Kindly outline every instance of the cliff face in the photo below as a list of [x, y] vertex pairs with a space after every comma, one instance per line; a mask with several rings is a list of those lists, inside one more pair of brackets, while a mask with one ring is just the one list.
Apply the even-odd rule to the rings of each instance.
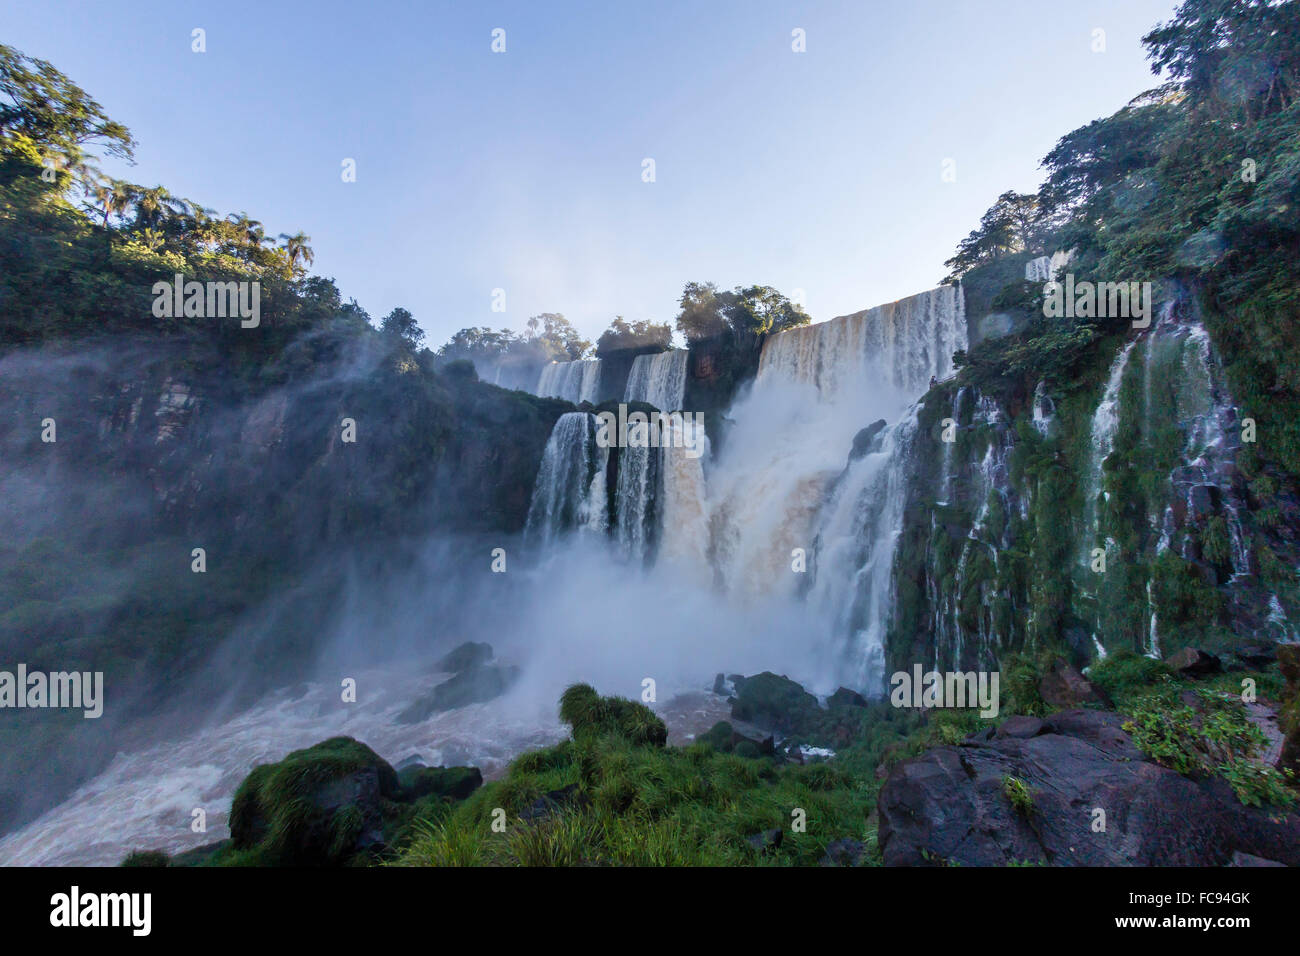
[[[219, 648], [242, 662], [206, 700], [252, 697], [273, 684], [300, 679], [343, 601], [353, 562], [409, 562], [417, 541], [489, 537], [497, 547], [521, 532], [546, 438], [566, 403], [510, 392], [464, 377], [435, 374], [398, 343], [376, 334], [327, 329], [307, 335], [262, 367], [250, 368], [203, 339], [120, 338], [10, 350], [0, 361], [0, 647], [35, 671], [104, 671], [110, 704], [100, 720], [31, 719], [27, 710], [5, 724], [0, 777], [14, 782], [38, 764], [47, 787], [67, 786], [132, 739], [127, 725], [157, 717], [175, 706]], [[0, 828], [32, 813], [46, 795], [17, 786], [0, 792]], [[247, 642], [238, 635], [272, 605], [280, 608]]]
[[[1121, 648], [1161, 656], [1190, 645], [1220, 648], [1245, 641], [1294, 640], [1300, 603], [1295, 574], [1300, 506], [1289, 480], [1253, 458], [1251, 443], [1260, 439], [1248, 415], [1235, 405], [1193, 294], [1173, 295], [1149, 329], [1121, 332], [1100, 342], [1090, 366], [1071, 378], [1040, 379], [1032, 390], [1011, 389], [964, 374], [929, 391], [918, 411], [918, 436], [912, 447], [903, 527], [894, 565], [895, 602], [886, 650], [893, 670], [921, 661], [956, 667], [993, 669], [1002, 653], [1064, 640], [1081, 662]], [[989, 328], [988, 316], [976, 312], [971, 325]]]

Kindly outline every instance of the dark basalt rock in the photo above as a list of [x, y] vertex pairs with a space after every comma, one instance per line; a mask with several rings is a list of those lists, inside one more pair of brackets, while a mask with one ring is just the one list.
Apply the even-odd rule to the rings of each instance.
[[[1148, 759], [1123, 730], [1121, 715], [1106, 711], [1076, 710], [1053, 714], [1034, 737], [1000, 735], [989, 741], [971, 737], [959, 747], [941, 747], [895, 766], [879, 795], [879, 840], [886, 865], [922, 865], [949, 862], [979, 866], [1001, 866], [1016, 862], [1044, 862], [1055, 865], [1223, 866], [1239, 852], [1300, 866], [1300, 816], [1242, 806], [1225, 780], [1191, 780]], [[1018, 814], [1005, 793], [1005, 778], [1016, 777], [1034, 794], [1034, 814]], [[1096, 808], [1105, 811], [1105, 831], [1093, 832]]]
[[526, 822], [534, 823], [545, 819], [553, 814], [570, 808], [581, 809], [590, 805], [590, 799], [585, 792], [581, 791], [576, 783], [556, 790], [547, 792], [537, 799], [519, 815]]
[[865, 697], [850, 689], [841, 686], [827, 700], [828, 707], [832, 709], [840, 707], [868, 707], [869, 703]]
[[759, 724], [785, 733], [798, 732], [810, 723], [819, 720], [823, 713], [815, 696], [807, 692], [796, 681], [764, 671], [756, 676], [734, 680], [737, 692], [730, 711], [736, 719]]
[[775, 754], [775, 746], [774, 737], [769, 736], [761, 740], [751, 739], [734, 730], [731, 724], [725, 721], [719, 721], [708, 731], [697, 738], [697, 742], [707, 743], [720, 752], [733, 752], [740, 756], [749, 757], [771, 756]]
[[1053, 709], [1071, 709], [1086, 706], [1109, 707], [1111, 703], [1105, 692], [1090, 682], [1077, 670], [1064, 660], [1057, 658], [1051, 665], [1049, 669], [1040, 680], [1038, 690], [1043, 701]]
[[745, 837], [746, 842], [756, 851], [761, 854], [773, 852], [780, 847], [783, 841], [783, 830], [778, 828]]
[[858, 866], [865, 852], [864, 844], [857, 840], [844, 838], [834, 841], [827, 845], [825, 854], [819, 862], [820, 866]]
[[399, 796], [397, 773], [370, 748], [352, 738], [338, 737], [290, 754], [280, 762], [255, 767], [235, 794], [230, 815], [231, 842], [235, 850], [257, 850], [262, 863], [273, 865], [338, 865], [358, 855], [381, 851], [385, 843], [382, 801]]
[[1200, 677], [1221, 672], [1222, 666], [1220, 659], [1216, 656], [1197, 648], [1188, 647], [1176, 652], [1165, 659], [1165, 663], [1174, 671], [1188, 677]]
[[887, 426], [887, 422], [882, 419], [874, 422], [861, 430], [855, 435], [849, 457], [851, 462], [857, 460], [869, 454], [880, 450], [880, 434]]
[[411, 704], [397, 716], [398, 723], [414, 723], [425, 719], [432, 714], [494, 699], [506, 691], [518, 677], [519, 668], [514, 666], [481, 664], [462, 671], [434, 688], [431, 694]]
[[494, 653], [490, 644], [485, 643], [465, 642], [460, 645], [438, 660], [433, 667], [436, 672], [457, 674], [488, 663], [493, 659]]
[[455, 800], [465, 799], [483, 784], [481, 771], [474, 767], [412, 767], [401, 770], [397, 776], [404, 798], [414, 800], [433, 794]]

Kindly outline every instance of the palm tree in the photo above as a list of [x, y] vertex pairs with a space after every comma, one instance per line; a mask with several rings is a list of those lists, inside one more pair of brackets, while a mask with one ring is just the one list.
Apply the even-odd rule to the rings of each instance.
[[103, 212], [103, 227], [107, 230], [110, 217], [123, 215], [131, 206], [135, 200], [138, 188], [125, 181], [111, 178], [100, 182], [94, 187], [93, 193]]
[[283, 247], [292, 272], [296, 273], [300, 271], [300, 262], [304, 268], [314, 262], [314, 254], [309, 245], [310, 237], [301, 232], [294, 235], [280, 234], [279, 238], [284, 241]]

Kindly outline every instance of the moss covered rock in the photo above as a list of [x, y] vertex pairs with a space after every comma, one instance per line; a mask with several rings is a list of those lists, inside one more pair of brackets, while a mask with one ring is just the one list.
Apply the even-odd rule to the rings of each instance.
[[376, 854], [384, 849], [383, 801], [398, 797], [400, 790], [396, 771], [369, 747], [349, 737], [337, 737], [292, 753], [278, 763], [256, 766], [236, 792], [231, 808], [230, 825], [233, 850], [248, 852], [251, 862], [273, 865], [337, 865]]
[[574, 739], [597, 737], [612, 734], [622, 737], [634, 744], [664, 747], [667, 741], [667, 729], [663, 721], [648, 708], [639, 703], [616, 697], [602, 697], [588, 684], [575, 684], [566, 689], [560, 700], [560, 717], [572, 727]]

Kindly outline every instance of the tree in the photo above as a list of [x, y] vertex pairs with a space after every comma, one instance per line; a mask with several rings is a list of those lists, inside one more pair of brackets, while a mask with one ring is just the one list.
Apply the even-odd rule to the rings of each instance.
[[382, 319], [380, 328], [383, 333], [399, 337], [413, 350], [418, 349], [425, 338], [425, 334], [409, 311], [398, 306]]
[[526, 324], [528, 331], [525, 337], [540, 345], [549, 359], [556, 361], [571, 361], [583, 358], [591, 349], [591, 342], [581, 338], [580, 334], [561, 313], [543, 313], [528, 319]]
[[954, 257], [944, 263], [951, 271], [950, 279], [958, 278], [977, 266], [990, 262], [1009, 254], [1027, 251], [1037, 246], [1040, 236], [1040, 206], [1037, 194], [1021, 194], [1014, 191], [1008, 191], [999, 196], [995, 203], [982, 217], [979, 227], [962, 240]]
[[283, 249], [291, 270], [295, 275], [314, 262], [314, 254], [309, 245], [310, 237], [301, 231], [293, 235], [282, 233], [278, 236], [283, 242]]
[[684, 288], [679, 304], [681, 310], [676, 320], [676, 330], [681, 332], [688, 344], [717, 337], [727, 331], [727, 322], [722, 313], [723, 302], [719, 300], [717, 289], [713, 283], [689, 282]]
[[1291, 106], [1300, 87], [1300, 3], [1271, 0], [1184, 0], [1171, 20], [1156, 27], [1142, 39], [1148, 49], [1153, 73], [1165, 72], [1187, 94], [1192, 110], [1206, 109], [1224, 116], [1235, 114], [1234, 119], [1250, 121]]
[[739, 337], [756, 337], [769, 335], [810, 323], [810, 318], [800, 305], [795, 304], [773, 287], [765, 286], [753, 286], [745, 288], [738, 287], [725, 298], [722, 311], [732, 332]]
[[620, 316], [616, 316], [607, 330], [601, 334], [596, 343], [595, 356], [602, 357], [613, 352], [632, 349], [639, 349], [663, 351], [671, 347], [672, 329], [667, 323], [656, 324], [646, 320], [629, 323]]
[[132, 160], [135, 143], [126, 127], [108, 118], [99, 103], [88, 96], [85, 91], [46, 61], [29, 57], [8, 46], [0, 45], [0, 140], [21, 136], [28, 138], [43, 150], [56, 152], [67, 161], [80, 158], [83, 148], [91, 144], [101, 144], [110, 155]]

